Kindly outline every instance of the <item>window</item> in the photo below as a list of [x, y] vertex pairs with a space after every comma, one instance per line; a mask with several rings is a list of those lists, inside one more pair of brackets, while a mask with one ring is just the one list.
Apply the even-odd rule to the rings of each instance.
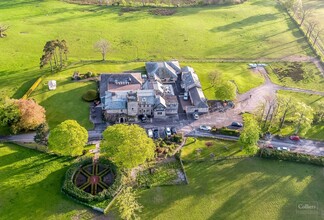
[[162, 112], [157, 112], [158, 115], [162, 115]]

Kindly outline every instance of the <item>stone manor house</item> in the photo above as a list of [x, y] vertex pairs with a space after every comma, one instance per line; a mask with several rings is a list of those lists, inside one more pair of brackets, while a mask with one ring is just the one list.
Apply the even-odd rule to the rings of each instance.
[[[139, 72], [103, 74], [100, 75], [100, 93], [101, 107], [106, 120], [113, 123], [136, 122], [138, 118], [146, 116], [150, 118], [165, 118], [171, 116], [175, 116], [179, 113], [194, 113], [192, 112], [203, 113], [208, 112], [208, 108], [207, 101], [202, 91], [199, 79], [197, 75], [191, 67], [185, 67], [181, 69], [178, 61], [169, 61], [167, 62], [147, 62], [145, 65], [147, 74], [143, 74]], [[190, 103], [181, 107], [181, 95], [185, 92], [189, 93]]]

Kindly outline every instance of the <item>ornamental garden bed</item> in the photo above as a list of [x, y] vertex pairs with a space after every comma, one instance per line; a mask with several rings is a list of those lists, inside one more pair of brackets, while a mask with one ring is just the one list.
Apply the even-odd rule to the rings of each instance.
[[100, 158], [98, 162], [93, 163], [91, 158], [87, 158], [78, 163], [74, 164], [70, 168], [66, 173], [65, 180], [63, 186], [61, 190], [69, 196], [83, 203], [93, 206], [94, 204], [103, 202], [105, 200], [111, 200], [118, 192], [121, 186], [121, 175], [119, 171], [115, 165], [111, 161], [104, 159]]

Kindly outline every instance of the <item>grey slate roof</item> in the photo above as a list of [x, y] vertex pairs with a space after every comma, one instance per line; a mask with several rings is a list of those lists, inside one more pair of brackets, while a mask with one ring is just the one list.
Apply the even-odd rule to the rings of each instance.
[[104, 96], [106, 91], [108, 90], [108, 84], [113, 84], [111, 85], [118, 83], [123, 84], [131, 84], [129, 85], [138, 84], [142, 85], [141, 73], [120, 73], [118, 74], [101, 74], [100, 77], [100, 97]]
[[166, 104], [165, 99], [160, 96], [157, 96], [155, 100], [155, 107], [153, 108], [157, 108], [162, 105], [165, 109], [166, 108]]
[[143, 103], [147, 104], [154, 105], [155, 101], [155, 95], [154, 90], [138, 90], [137, 93], [139, 103]]
[[201, 88], [193, 87], [195, 88], [193, 88], [189, 90], [189, 94], [191, 98], [193, 101], [193, 105], [198, 108], [208, 108], [207, 101]]
[[106, 110], [115, 110], [126, 109], [127, 107], [127, 100], [125, 98], [119, 97], [114, 95], [114, 93], [108, 92], [106, 94], [104, 106]]
[[196, 86], [197, 87], [201, 88], [201, 84], [197, 75], [194, 71], [193, 68], [187, 66], [182, 69], [182, 76], [181, 76], [183, 84], [184, 84], [185, 88], [188, 90]]
[[170, 78], [177, 78], [177, 74], [180, 73], [181, 69], [179, 65], [178, 61], [170, 61], [168, 62], [147, 62], [145, 65], [147, 73], [150, 78], [155, 78], [156, 76], [161, 79]]

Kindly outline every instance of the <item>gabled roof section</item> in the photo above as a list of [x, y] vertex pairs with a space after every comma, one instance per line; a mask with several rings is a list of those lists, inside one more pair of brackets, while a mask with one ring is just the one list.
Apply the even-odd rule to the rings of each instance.
[[181, 69], [178, 61], [170, 61], [166, 62], [148, 62], [145, 64], [147, 73], [150, 78], [155, 78], [157, 77], [161, 79], [172, 78], [177, 78], [177, 74], [181, 72]]
[[154, 109], [160, 106], [162, 106], [162, 107], [166, 108], [166, 103], [164, 98], [160, 96], [157, 96], [155, 100], [155, 105]]
[[201, 84], [199, 80], [199, 78], [196, 73], [195, 73], [193, 68], [187, 66], [182, 69], [182, 81], [185, 87], [188, 90], [194, 87], [196, 87], [201, 88]]
[[193, 88], [189, 90], [189, 94], [192, 100], [194, 106], [198, 108], [208, 108], [207, 101], [201, 88], [193, 87], [195, 88]]

